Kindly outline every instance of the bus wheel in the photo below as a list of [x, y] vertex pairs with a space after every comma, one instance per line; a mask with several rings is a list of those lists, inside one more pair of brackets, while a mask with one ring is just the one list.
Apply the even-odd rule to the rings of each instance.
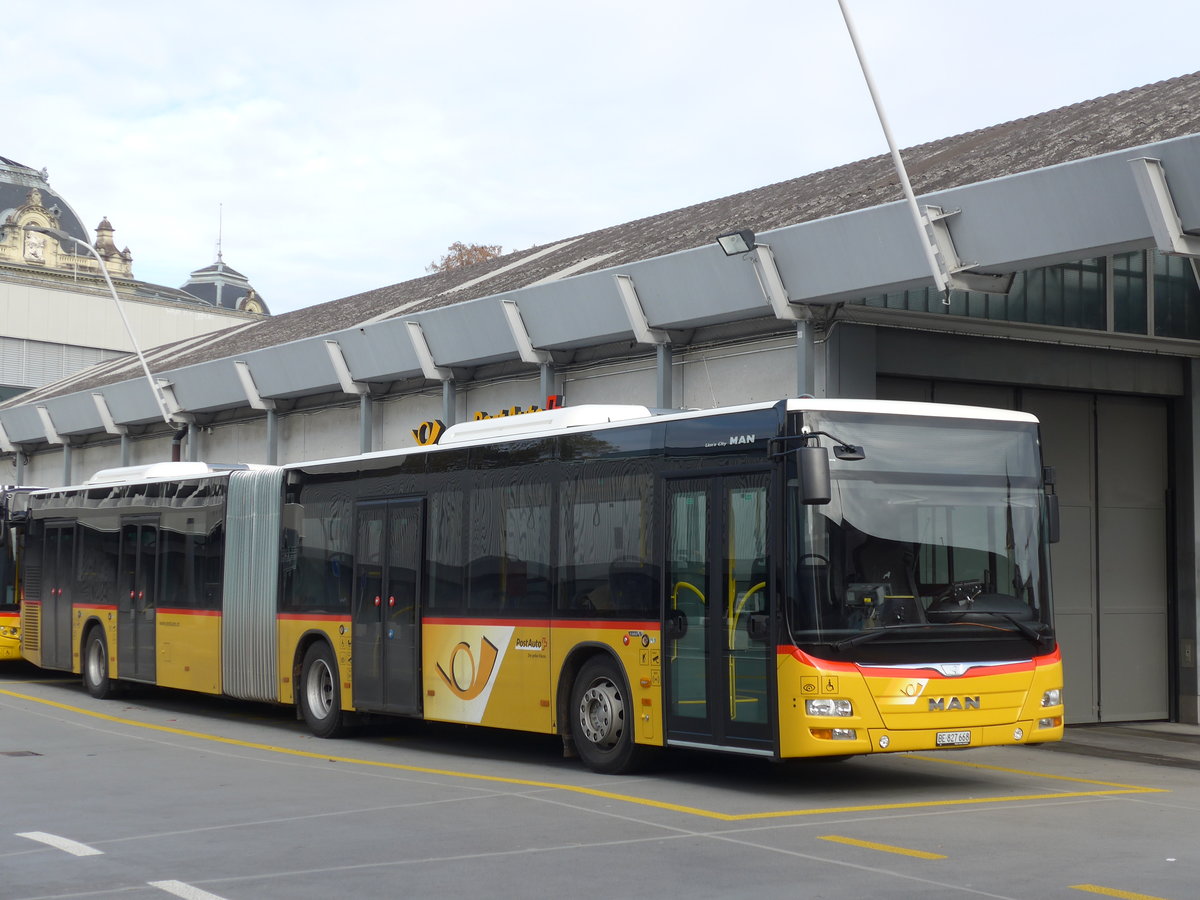
[[574, 743], [581, 760], [588, 768], [601, 773], [618, 774], [631, 771], [643, 761], [644, 749], [634, 744], [632, 707], [627, 689], [617, 667], [611, 662], [601, 657], [594, 657], [583, 665], [574, 683], [571, 698], [572, 720]]
[[319, 641], [310, 646], [306, 652], [302, 664], [299, 696], [298, 700], [302, 714], [311, 732], [317, 737], [332, 738], [342, 733], [343, 727], [337, 666], [332, 651], [327, 644]]
[[115, 685], [109, 676], [107, 643], [103, 629], [97, 626], [90, 629], [84, 643], [82, 673], [84, 686], [91, 696], [101, 700], [110, 697], [115, 693]]

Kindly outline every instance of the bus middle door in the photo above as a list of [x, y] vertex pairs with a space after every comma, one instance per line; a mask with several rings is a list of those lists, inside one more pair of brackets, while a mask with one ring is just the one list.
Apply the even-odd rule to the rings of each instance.
[[121, 531], [119, 588], [117, 593], [118, 609], [117, 631], [118, 677], [153, 683], [156, 677], [156, 596], [159, 532], [157, 517], [123, 520]]
[[417, 600], [422, 575], [424, 502], [419, 498], [361, 501], [356, 508], [356, 538], [352, 649], [353, 667], [353, 702], [357, 709], [404, 713], [419, 711]]
[[72, 604], [75, 579], [75, 551], [76, 527], [74, 523], [51, 522], [46, 525], [43, 537], [41, 577], [41, 666], [69, 670], [72, 666]]

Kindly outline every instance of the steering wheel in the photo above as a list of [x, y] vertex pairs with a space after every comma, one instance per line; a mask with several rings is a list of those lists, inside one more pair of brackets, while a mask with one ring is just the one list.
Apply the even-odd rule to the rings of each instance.
[[984, 585], [982, 581], [976, 580], [965, 580], [950, 583], [934, 600], [935, 605], [950, 603], [957, 605], [969, 604], [977, 598], [983, 591]]

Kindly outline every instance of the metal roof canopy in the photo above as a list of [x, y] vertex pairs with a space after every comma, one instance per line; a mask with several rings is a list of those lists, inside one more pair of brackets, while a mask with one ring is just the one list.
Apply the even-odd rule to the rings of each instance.
[[[711, 244], [659, 257], [241, 354], [263, 399], [294, 398], [341, 390], [325, 341], [338, 341], [355, 383], [367, 384], [419, 378], [424, 371], [405, 324], [418, 321], [437, 367], [449, 369], [522, 359], [501, 305], [515, 300], [534, 348], [545, 352], [637, 340], [615, 276], [629, 277], [651, 330], [668, 331], [773, 316], [751, 263], [752, 255], [726, 257], [716, 244]], [[1184, 232], [1200, 232], [1200, 135], [1192, 135], [920, 196], [919, 205], [941, 207], [958, 259], [967, 271], [1000, 274], [1155, 246], [1170, 252], [1147, 195], [1144, 158], [1160, 160], [1174, 206], [1161, 214]], [[759, 233], [758, 242], [770, 246], [793, 305], [820, 305], [931, 285], [927, 261], [903, 200]], [[231, 357], [154, 374], [172, 383], [176, 398], [187, 412], [205, 414], [249, 405]], [[161, 418], [152, 393], [142, 378], [101, 387], [116, 424], [150, 425]], [[70, 394], [36, 401], [48, 411], [59, 435], [67, 437], [106, 430], [93, 398]], [[20, 406], [0, 411], [0, 424], [13, 444], [37, 444], [48, 439], [42, 420], [31, 408]]]

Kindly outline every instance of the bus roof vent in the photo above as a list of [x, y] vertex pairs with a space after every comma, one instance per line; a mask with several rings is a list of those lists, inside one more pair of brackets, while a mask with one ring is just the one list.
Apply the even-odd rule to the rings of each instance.
[[647, 418], [653, 414], [646, 406], [593, 404], [496, 417], [457, 424], [447, 429], [438, 442], [439, 446], [479, 441], [515, 439], [535, 435], [551, 434], [566, 430], [593, 427], [610, 423]]

